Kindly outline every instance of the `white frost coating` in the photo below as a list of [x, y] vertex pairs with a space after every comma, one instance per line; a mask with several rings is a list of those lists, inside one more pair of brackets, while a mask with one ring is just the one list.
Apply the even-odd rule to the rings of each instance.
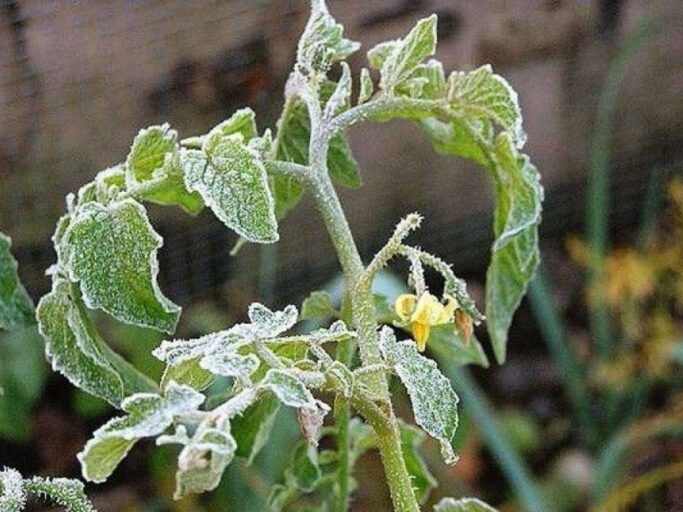
[[436, 15], [432, 15], [419, 21], [403, 39], [394, 41], [382, 46], [375, 47], [375, 52], [380, 52], [380, 59], [382, 59], [380, 87], [384, 90], [391, 91], [399, 84], [409, 77], [413, 70], [425, 59], [434, 54], [436, 47], [437, 35], [436, 31], [437, 21]]
[[352, 84], [351, 79], [351, 74], [349, 66], [346, 62], [341, 62], [342, 74], [338, 82], [334, 91], [326, 104], [324, 112], [324, 117], [330, 119], [337, 114], [343, 109], [348, 106], [350, 97]]
[[439, 370], [435, 362], [418, 353], [415, 342], [409, 340], [398, 342], [392, 329], [386, 326], [381, 329], [379, 343], [381, 352], [387, 363], [393, 367], [409, 394], [416, 422], [429, 434], [440, 442], [442, 456], [447, 464], [454, 464], [458, 459], [453, 450], [451, 442], [458, 425], [457, 405], [459, 400], [448, 380]]
[[311, 13], [297, 48], [297, 65], [305, 71], [312, 71], [321, 55], [328, 54], [330, 64], [345, 59], [360, 48], [360, 43], [343, 38], [343, 26], [334, 19], [329, 12], [324, 0], [312, 0], [311, 5]]
[[277, 396], [280, 401], [286, 405], [297, 408], [306, 408], [312, 411], [317, 410], [317, 402], [313, 396], [300, 379], [290, 373], [286, 370], [270, 369], [264, 378], [260, 383], [260, 387], [270, 390]]
[[124, 393], [124, 386], [122, 378], [98, 346], [99, 341], [85, 325], [79, 309], [73, 302], [69, 294], [69, 285], [64, 279], [56, 279], [53, 283], [52, 291], [41, 299], [38, 305], [36, 314], [39, 330], [45, 341], [45, 352], [53, 370], [62, 374], [77, 387], [104, 399], [115, 406], [119, 405]]
[[10, 468], [4, 468], [0, 473], [0, 509], [4, 512], [20, 512], [24, 507], [26, 496], [23, 486], [23, 478], [19, 472]]
[[236, 353], [223, 353], [210, 357], [204, 357], [200, 362], [200, 366], [205, 369], [216, 375], [238, 378], [240, 381], [250, 383], [250, 376], [260, 367], [260, 362], [257, 356], [253, 354], [243, 355]]
[[496, 174], [500, 190], [510, 197], [504, 203], [508, 205], [504, 221], [503, 227], [494, 243], [494, 250], [500, 249], [522, 232], [539, 224], [541, 220], [542, 202], [544, 193], [539, 178], [539, 173], [527, 155], [519, 154], [510, 135], [501, 133], [496, 140], [492, 157], [496, 164]]
[[200, 425], [195, 434], [186, 446], [181, 451], [178, 458], [178, 470], [176, 474], [176, 486], [175, 499], [178, 499], [189, 493], [199, 493], [213, 490], [219, 483], [225, 469], [232, 460], [238, 445], [230, 433], [230, 425], [227, 419], [219, 419], [214, 427]]
[[153, 350], [152, 354], [158, 359], [166, 363], [170, 366], [175, 366], [186, 361], [200, 357], [211, 356], [217, 353], [237, 351], [240, 348], [249, 344], [251, 340], [242, 335], [242, 326], [246, 324], [239, 324], [230, 329], [209, 334], [198, 338], [185, 340], [181, 339], [175, 340], [164, 340], [159, 347]]
[[180, 308], [164, 296], [157, 283], [159, 268], [157, 253], [164, 240], [153, 230], [143, 206], [130, 198], [107, 206], [92, 202], [85, 205], [79, 210], [64, 233], [62, 246], [65, 259], [64, 264], [72, 281], [80, 283], [84, 302], [89, 308], [102, 310], [125, 323], [149, 327], [170, 333], [175, 329], [180, 313]]
[[[131, 440], [158, 435], [171, 425], [175, 416], [196, 411], [204, 401], [205, 397], [191, 387], [177, 384], [172, 381], [166, 387], [164, 396], [151, 393], [139, 393], [126, 398], [122, 403], [122, 409], [128, 413], [128, 422], [119, 422], [113, 430], [107, 429], [118, 437]], [[104, 429], [109, 423], [97, 430]]]
[[471, 72], [453, 72], [449, 77], [449, 84], [448, 99], [451, 107], [461, 109], [475, 117], [482, 117], [491, 119], [503, 129], [509, 131], [517, 148], [522, 148], [526, 139], [522, 126], [522, 116], [517, 94], [505, 79], [499, 75], [494, 73], [491, 66], [487, 64]]
[[217, 217], [228, 227], [232, 229], [249, 241], [261, 243], [271, 243], [278, 240], [277, 225], [274, 209], [274, 201], [268, 185], [266, 170], [257, 152], [249, 148], [243, 143], [241, 135], [235, 134], [226, 136], [218, 131], [204, 141], [203, 151], [182, 149], [179, 155], [179, 161], [183, 171], [185, 184], [190, 191], [198, 192]]
[[434, 506], [434, 512], [496, 512], [496, 509], [481, 501], [475, 498], [466, 498], [456, 499], [449, 497], [442, 499], [439, 503]]
[[283, 311], [274, 312], [265, 306], [259, 303], [252, 303], [248, 310], [248, 316], [252, 323], [254, 334], [261, 338], [273, 338], [285, 332], [293, 327], [296, 323], [298, 319], [298, 309], [293, 305], [287, 305]]
[[173, 422], [176, 416], [190, 414], [198, 410], [205, 398], [191, 387], [177, 384], [172, 381], [167, 385], [164, 396], [151, 393], [139, 393], [126, 398], [122, 403], [122, 408], [128, 415], [111, 419], [96, 431], [77, 457], [81, 463], [83, 475], [86, 480], [98, 482], [105, 481], [139, 438], [156, 436], [163, 433]]
[[152, 178], [155, 171], [163, 167], [167, 153], [174, 153], [177, 149], [177, 131], [170, 129], [168, 122], [161, 125], [156, 125], [140, 130], [134, 140], [126, 160], [126, 184], [130, 189], [138, 183]]

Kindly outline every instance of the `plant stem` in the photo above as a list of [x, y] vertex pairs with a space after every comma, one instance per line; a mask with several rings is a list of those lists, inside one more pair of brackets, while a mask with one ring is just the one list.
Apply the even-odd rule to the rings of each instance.
[[378, 447], [380, 452], [395, 511], [406, 512], [420, 512], [419, 505], [415, 496], [410, 476], [407, 472], [401, 448], [398, 424], [392, 412], [388, 415], [370, 400], [356, 398], [353, 402], [354, 407], [358, 410], [373, 428], [376, 434]]
[[[374, 316], [374, 303], [370, 286], [362, 286], [364, 267], [337, 195], [324, 167], [325, 173], [315, 173], [315, 178], [311, 180], [313, 194], [337, 253], [346, 281], [350, 296], [354, 324], [357, 330], [361, 357], [364, 366], [377, 364], [381, 364], [382, 360], [376, 339], [377, 325]], [[375, 430], [395, 511], [400, 512], [418, 512], [419, 508], [402, 453], [397, 421], [391, 408], [386, 380], [380, 373], [375, 380], [367, 379], [372, 385], [373, 398], [378, 398], [387, 406], [387, 415], [380, 415], [372, 407], [379, 409], [374, 403], [364, 403], [359, 401], [356, 407]], [[348, 422], [350, 415], [343, 412], [338, 418], [338, 425], [344, 421]], [[347, 506], [346, 499], [340, 497], [337, 510], [340, 511]], [[348, 489], [348, 479], [340, 475], [340, 483]], [[343, 425], [342, 430], [344, 436], [347, 427]], [[348, 451], [343, 458], [348, 459]], [[342, 438], [343, 443], [349, 442]]]

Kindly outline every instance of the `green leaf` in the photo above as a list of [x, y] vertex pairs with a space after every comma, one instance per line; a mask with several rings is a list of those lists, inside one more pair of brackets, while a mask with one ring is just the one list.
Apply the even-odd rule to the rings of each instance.
[[342, 74], [334, 90], [326, 103], [324, 113], [325, 117], [332, 118], [340, 112], [348, 108], [350, 102], [350, 98], [352, 85], [350, 68], [346, 62], [341, 62]]
[[136, 194], [137, 198], [154, 203], [166, 206], [177, 206], [191, 215], [196, 215], [201, 212], [204, 207], [204, 203], [200, 194], [188, 190], [185, 184], [183, 176], [183, 170], [180, 164], [178, 153], [167, 155], [167, 160], [161, 170], [157, 172], [155, 179], [155, 185], [141, 192]]
[[161, 379], [160, 387], [164, 390], [171, 381], [189, 386], [198, 391], [202, 391], [209, 387], [214, 382], [215, 378], [213, 374], [199, 365], [200, 357], [195, 357], [180, 362], [175, 365], [168, 365], [165, 369]]
[[280, 406], [279, 400], [274, 395], [267, 395], [262, 397], [255, 403], [245, 410], [243, 414], [232, 419], [233, 433], [238, 446], [236, 455], [247, 458], [247, 463], [251, 464], [260, 451], [265, 445], [268, 440], [276, 419]]
[[240, 134], [245, 143], [258, 135], [254, 111], [250, 108], [243, 108], [236, 111], [232, 116], [215, 127], [210, 131], [206, 138], [209, 139], [215, 136], [226, 136], [234, 134]]
[[420, 446], [424, 443], [425, 436], [421, 431], [407, 424], [402, 424], [400, 428], [400, 434], [402, 450], [406, 467], [411, 478], [412, 485], [419, 503], [424, 504], [432, 490], [438, 485], [436, 480], [429, 470], [420, 453]]
[[402, 83], [397, 86], [396, 93], [414, 98], [430, 100], [434, 100], [445, 97], [446, 91], [446, 81], [442, 63], [433, 59], [425, 63], [419, 64]]
[[387, 91], [392, 91], [396, 86], [409, 77], [415, 68], [425, 59], [435, 53], [437, 36], [436, 32], [437, 18], [435, 14], [429, 17], [420, 20], [405, 38], [392, 45], [384, 46], [374, 52], [371, 59], [376, 65], [378, 60], [382, 60], [380, 88]]
[[335, 21], [329, 12], [324, 0], [312, 0], [310, 17], [298, 44], [296, 61], [298, 68], [306, 74], [311, 73], [315, 74], [319, 73], [324, 74], [332, 63], [343, 60], [358, 50], [360, 44], [356, 42], [343, 38], [343, 26]]
[[162, 168], [166, 160], [166, 153], [174, 153], [177, 149], [177, 132], [171, 129], [167, 123], [140, 130], [135, 138], [126, 160], [126, 182], [129, 187], [133, 187], [138, 183], [151, 179], [157, 169]]
[[494, 122], [511, 135], [516, 147], [521, 147], [524, 143], [526, 137], [522, 128], [522, 117], [517, 94], [505, 79], [494, 73], [490, 65], [485, 65], [475, 70], [467, 73], [463, 72], [453, 72], [448, 79], [448, 101], [450, 108], [462, 113], [472, 120], [480, 119]]
[[304, 442], [298, 444], [294, 450], [290, 460], [290, 464], [285, 474], [288, 484], [296, 487], [305, 492], [312, 492], [323, 474], [318, 464], [318, 457], [317, 450], [308, 443]]
[[434, 506], [434, 512], [496, 512], [496, 509], [475, 498], [463, 498], [459, 499], [449, 498], [443, 498], [438, 504]]
[[111, 419], [96, 431], [78, 456], [82, 469], [83, 475], [86, 480], [100, 483], [107, 479], [136, 442], [141, 438], [158, 436], [164, 432], [173, 422], [175, 416], [195, 412], [204, 401], [204, 397], [191, 387], [170, 383], [163, 396], [153, 393], [140, 393], [127, 397], [120, 406], [128, 415]]
[[51, 363], [53, 370], [61, 372], [72, 383], [85, 391], [108, 401], [114, 406], [118, 406], [125, 395], [155, 388], [155, 384], [142, 375], [105, 344], [94, 329], [79, 298], [73, 296], [71, 285], [62, 279], [57, 279], [53, 284], [52, 291], [40, 300], [37, 310], [37, 315], [39, 330], [45, 341], [46, 356]]
[[217, 354], [212, 357], [202, 359], [200, 363], [201, 367], [216, 375], [220, 375], [226, 377], [233, 377], [238, 379], [242, 382], [250, 382], [250, 376], [260, 367], [260, 360], [253, 354], [242, 355], [235, 352], [226, 352]]
[[43, 355], [43, 343], [35, 328], [27, 328], [5, 333], [0, 338], [0, 438], [6, 438], [15, 441], [26, 441], [30, 433], [30, 422], [34, 405], [41, 395], [46, 377], [46, 367]]
[[186, 444], [178, 458], [178, 470], [176, 474], [176, 489], [174, 498], [179, 499], [191, 493], [197, 494], [213, 490], [217, 487], [226, 468], [234, 458], [237, 445], [231, 433], [230, 423], [225, 419], [219, 419], [215, 428], [211, 427], [201, 426], [191, 439]]
[[538, 172], [526, 156], [518, 153], [510, 136], [506, 133], [501, 133], [497, 139], [493, 156], [495, 162], [494, 171], [496, 206], [494, 221], [494, 233], [496, 237], [492, 250], [492, 259], [487, 273], [486, 302], [487, 326], [498, 362], [502, 364], [505, 359], [508, 330], [515, 312], [537, 267], [539, 260], [538, 237], [538, 225], [541, 219], [541, 204], [543, 197], [543, 191], [538, 179]]
[[332, 296], [328, 292], [322, 291], [313, 291], [304, 301], [302, 305], [301, 320], [308, 320], [328, 317], [335, 314]]
[[367, 52], [367, 57], [370, 68], [380, 71], [388, 57], [394, 52], [400, 43], [400, 39], [395, 41], [387, 41], [378, 44]]
[[174, 332], [181, 310], [163, 295], [157, 284], [158, 264], [156, 253], [163, 243], [162, 238], [153, 229], [142, 206], [133, 200], [126, 199], [106, 206], [96, 203], [88, 203], [78, 210], [64, 234], [62, 247], [70, 279], [80, 284], [85, 304], [90, 308], [99, 308], [125, 323], [148, 327], [167, 332]]
[[419, 354], [415, 343], [411, 340], [398, 342], [392, 329], [385, 325], [380, 332], [380, 349], [387, 364], [391, 365], [408, 392], [417, 424], [440, 443], [442, 456], [448, 465], [458, 461], [451, 444], [458, 425], [457, 405], [459, 400], [448, 380], [439, 370], [435, 362]]
[[434, 326], [430, 331], [429, 343], [428, 345], [430, 352], [437, 355], [440, 360], [447, 361], [448, 365], [456, 367], [476, 364], [485, 368], [489, 368], [489, 361], [483, 348], [480, 343], [474, 335], [466, 342], [459, 333], [452, 325]]
[[0, 232], [0, 329], [13, 329], [28, 326], [35, 323], [35, 316], [33, 303], [19, 279], [17, 271], [18, 266], [10, 251], [11, 242], [10, 238]]
[[360, 75], [360, 88], [357, 102], [359, 105], [365, 103], [371, 98], [374, 91], [374, 85], [371, 77], [369, 72], [367, 68], [362, 68]]
[[317, 403], [311, 393], [306, 387], [303, 382], [286, 370], [274, 369], [270, 369], [260, 384], [260, 386], [273, 392], [282, 403], [288, 406], [296, 408], [304, 407], [310, 409], [317, 409]]
[[204, 151], [192, 150], [181, 150], [180, 161], [185, 173], [185, 182], [189, 190], [198, 192], [217, 217], [228, 227], [232, 229], [249, 241], [263, 243], [271, 243], [278, 239], [273, 199], [268, 186], [265, 168], [257, 153], [246, 146], [236, 134], [226, 136], [216, 130], [204, 141]]

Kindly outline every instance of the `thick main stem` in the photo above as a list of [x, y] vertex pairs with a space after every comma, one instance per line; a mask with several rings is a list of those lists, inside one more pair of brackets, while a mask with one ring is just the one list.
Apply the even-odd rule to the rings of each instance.
[[[374, 314], [374, 302], [370, 287], [362, 283], [364, 267], [338, 197], [330, 180], [324, 160], [311, 159], [315, 173], [311, 178], [311, 189], [337, 253], [343, 271], [350, 296], [353, 321], [358, 333], [358, 341], [363, 365], [380, 364], [382, 360], [376, 338], [377, 332], [377, 325]], [[355, 404], [358, 410], [374, 428], [395, 510], [399, 512], [419, 512], [419, 506], [416, 499], [402, 453], [397, 421], [391, 407], [386, 380], [380, 373], [372, 384], [372, 392], [385, 406], [381, 409], [373, 404]], [[347, 474], [342, 474], [340, 486], [348, 489]], [[339, 499], [338, 508], [346, 508], [346, 497]], [[350, 416], [343, 411], [339, 420], [347, 422]], [[326, 151], [320, 152], [326, 157]]]

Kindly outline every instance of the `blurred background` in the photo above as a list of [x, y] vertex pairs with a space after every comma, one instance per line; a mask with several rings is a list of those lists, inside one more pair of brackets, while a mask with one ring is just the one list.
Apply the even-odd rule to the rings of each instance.
[[[545, 500], [542, 510], [683, 510], [683, 419], [680, 366], [683, 361], [683, 11], [679, 0], [327, 0], [331, 11], [365, 50], [382, 41], [405, 35], [418, 19], [434, 12], [439, 15], [439, 58], [447, 69], [469, 70], [488, 62], [518, 91], [528, 137], [526, 150], [542, 174], [546, 197], [541, 234], [543, 267], [513, 323], [506, 365], [450, 372], [462, 399], [464, 420], [456, 440], [462, 460], [453, 468], [443, 467], [432, 444], [424, 446], [431, 470], [443, 485], [433, 496], [474, 494], [505, 510], [532, 510]], [[65, 206], [63, 197], [124, 157], [138, 128], [167, 121], [184, 137], [203, 133], [241, 106], [253, 106], [261, 129], [276, 123], [297, 40], [307, 19], [308, 3], [302, 0], [1, 0], [0, 19], [0, 229], [11, 236], [23, 280], [35, 300], [49, 289], [44, 271], [55, 259], [49, 238]], [[463, 161], [437, 155], [409, 122], [353, 127], [348, 136], [361, 167], [364, 187], [340, 192], [364, 258], [380, 247], [400, 217], [415, 210], [427, 217], [414, 242], [453, 263], [483, 308], [482, 285], [492, 239], [490, 186], [483, 171]], [[300, 302], [311, 290], [332, 286], [339, 266], [310, 200], [306, 200], [281, 222], [281, 242], [272, 247], [245, 246], [235, 258], [228, 255], [236, 240], [208, 211], [194, 218], [173, 209], [150, 206], [153, 223], [166, 242], [160, 253], [162, 290], [185, 309], [179, 335], [188, 336], [225, 327], [242, 318], [248, 304], [257, 299], [275, 307]], [[75, 456], [94, 429], [114, 413], [106, 405], [76, 390], [44, 364], [40, 338], [26, 331], [0, 340], [0, 466], [13, 466], [27, 474], [79, 476]], [[288, 447], [298, 435], [295, 423], [283, 412], [272, 450], [265, 449], [253, 466], [233, 464], [216, 493], [201, 498], [172, 502], [174, 451], [140, 444], [106, 485], [88, 489], [101, 511], [260, 511], [271, 484], [287, 465]], [[109, 342], [153, 377], [162, 371], [148, 352], [161, 341], [160, 335], [102, 320]], [[353, 511], [390, 511], [378, 460], [370, 455], [362, 459]], [[363, 50], [349, 60], [355, 72], [365, 63]]]

